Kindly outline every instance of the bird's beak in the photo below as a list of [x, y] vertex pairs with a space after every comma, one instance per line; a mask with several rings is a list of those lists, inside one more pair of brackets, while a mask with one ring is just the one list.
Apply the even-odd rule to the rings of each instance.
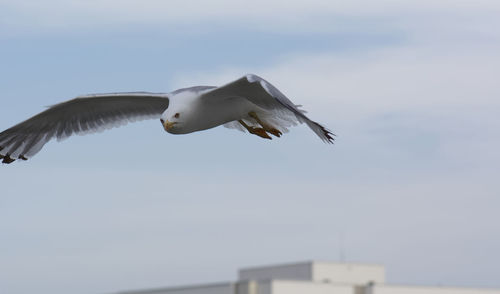
[[171, 122], [167, 120], [165, 120], [165, 122], [163, 124], [165, 130], [167, 131], [172, 128], [176, 123], [177, 125], [177, 122]]

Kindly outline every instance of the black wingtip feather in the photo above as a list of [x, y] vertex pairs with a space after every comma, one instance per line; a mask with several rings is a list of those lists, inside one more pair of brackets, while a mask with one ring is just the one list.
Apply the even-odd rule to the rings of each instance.
[[3, 158], [2, 163], [9, 164], [15, 161], [15, 159], [12, 159], [9, 154], [6, 154]]
[[335, 138], [334, 138], [336, 135], [327, 130], [324, 130], [324, 134], [327, 139], [327, 143], [332, 144], [334, 144], [335, 140]]
[[335, 139], [336, 135], [326, 128], [320, 124], [318, 123], [314, 123], [319, 127], [320, 127], [325, 137], [324, 141], [330, 144], [334, 144]]

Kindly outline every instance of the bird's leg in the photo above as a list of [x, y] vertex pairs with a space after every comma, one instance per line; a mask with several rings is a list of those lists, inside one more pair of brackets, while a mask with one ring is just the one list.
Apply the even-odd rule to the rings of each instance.
[[259, 136], [266, 139], [273, 139], [266, 133], [265, 129], [261, 128], [257, 128], [249, 126], [242, 120], [238, 120], [238, 121], [242, 126], [246, 128], [249, 133]]
[[257, 123], [261, 125], [265, 131], [270, 133], [277, 137], [280, 137], [282, 134], [282, 132], [275, 128], [261, 121], [260, 119], [254, 111], [252, 111], [248, 113], [250, 117], [254, 118], [257, 122]]

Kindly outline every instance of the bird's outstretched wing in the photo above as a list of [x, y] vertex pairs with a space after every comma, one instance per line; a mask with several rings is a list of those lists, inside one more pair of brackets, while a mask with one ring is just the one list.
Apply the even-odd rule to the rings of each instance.
[[158, 118], [168, 108], [169, 100], [166, 94], [160, 93], [136, 92], [122, 93], [97, 94], [81, 96], [65, 102], [51, 106], [46, 110], [0, 133], [0, 158], [3, 163], [10, 163], [18, 159], [25, 160], [38, 152], [51, 138], [63, 139], [75, 134], [85, 134], [123, 125], [130, 122], [146, 119]]
[[261, 108], [276, 112], [282, 116], [284, 111], [286, 116], [294, 121], [301, 123], [306, 123], [324, 142], [333, 143], [335, 135], [323, 126], [318, 123], [311, 120], [305, 115], [305, 111], [300, 109], [273, 85], [257, 75], [249, 74], [244, 77], [210, 91], [203, 94], [201, 98], [210, 99], [225, 99], [235, 97], [243, 98], [248, 100]]

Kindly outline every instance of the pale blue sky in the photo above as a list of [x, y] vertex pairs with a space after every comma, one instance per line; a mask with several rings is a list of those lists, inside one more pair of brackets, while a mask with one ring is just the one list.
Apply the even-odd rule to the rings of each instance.
[[46, 1], [0, 1], [0, 84], [2, 89], [0, 126], [3, 130], [52, 104], [86, 93], [141, 90], [163, 92], [197, 84], [220, 85], [251, 71], [268, 79], [298, 104], [303, 104], [311, 118], [324, 124], [340, 136], [334, 146], [325, 145], [305, 126], [296, 127], [279, 140], [268, 141], [223, 127], [184, 136], [167, 135], [158, 121], [147, 121], [97, 134], [50, 143], [30, 161], [1, 166], [2, 189], [0, 199], [0, 292], [15, 294], [34, 293], [108, 293], [120, 290], [230, 280], [238, 267], [310, 259], [339, 260], [339, 235], [343, 235], [347, 261], [386, 264], [389, 283], [498, 287], [500, 235], [499, 196], [500, 103], [498, 86], [500, 41], [499, 4], [494, 1], [405, 1], [298, 1], [283, 3], [219, 1], [174, 4], [163, 1]]

